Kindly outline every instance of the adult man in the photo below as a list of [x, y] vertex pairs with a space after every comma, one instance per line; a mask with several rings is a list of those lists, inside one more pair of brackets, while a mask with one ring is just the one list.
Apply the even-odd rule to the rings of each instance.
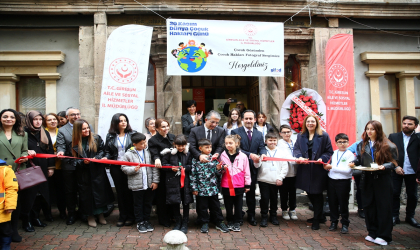
[[[230, 98], [226, 101], [226, 102], [224, 106], [223, 113], [227, 118], [229, 115], [229, 113], [230, 109], [229, 111], [230, 103], [234, 102], [232, 100], [234, 99]], [[238, 101], [236, 105], [236, 109], [237, 107], [240, 111], [242, 116], [245, 110], [247, 110], [243, 102], [239, 101]]]
[[212, 152], [213, 158], [218, 158], [221, 153], [222, 153], [223, 149], [225, 134], [225, 130], [222, 128], [217, 126], [221, 118], [219, 113], [213, 110], [212, 110], [206, 115], [205, 122], [202, 126], [192, 128], [189, 136], [188, 141], [190, 145], [189, 149], [195, 159], [199, 159], [202, 162], [206, 162], [209, 160], [206, 155], [202, 155], [198, 148], [198, 141], [201, 139], [207, 139], [211, 140], [212, 144]]
[[405, 221], [413, 227], [420, 228], [420, 224], [414, 219], [415, 211], [417, 204], [417, 193], [416, 172], [420, 157], [420, 138], [416, 135], [415, 130], [418, 127], [419, 121], [416, 117], [410, 116], [404, 116], [402, 120], [402, 132], [398, 133], [389, 134], [389, 140], [393, 142], [398, 148], [398, 162], [399, 166], [397, 166], [393, 175], [393, 222], [394, 226], [400, 223], [399, 215], [400, 205], [400, 197], [402, 184], [403, 180], [405, 182], [407, 198], [406, 215]]
[[[71, 165], [67, 159], [62, 159], [62, 163], [61, 165], [63, 173], [64, 181], [64, 187], [66, 195], [66, 204], [68, 213], [67, 222], [66, 220], [67, 225], [75, 224], [76, 218], [75, 211], [77, 203], [77, 187], [76, 174], [75, 167]], [[66, 111], [66, 116], [68, 123], [59, 129], [56, 142], [58, 156], [63, 155], [68, 156], [72, 156], [72, 141], [73, 125], [76, 120], [81, 118], [80, 110], [78, 108], [70, 107]]]
[[241, 147], [241, 152], [245, 153], [248, 156], [251, 175], [251, 186], [250, 191], [246, 193], [246, 201], [248, 209], [248, 221], [251, 225], [256, 226], [257, 224], [255, 218], [255, 209], [256, 205], [255, 192], [257, 180], [258, 169], [254, 167], [254, 162], [260, 162], [260, 155], [264, 156], [267, 152], [264, 145], [264, 141], [263, 134], [253, 127], [256, 120], [256, 113], [251, 110], [245, 110], [242, 115], [242, 121], [244, 122], [244, 126], [231, 131], [232, 135], [238, 134], [241, 138], [240, 149]]

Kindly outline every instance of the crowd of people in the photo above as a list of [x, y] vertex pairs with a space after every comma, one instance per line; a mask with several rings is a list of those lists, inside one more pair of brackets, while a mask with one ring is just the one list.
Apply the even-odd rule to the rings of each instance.
[[[230, 98], [224, 108], [228, 121], [221, 126], [219, 113], [212, 110], [205, 114], [196, 112], [196, 102], [192, 100], [187, 102], [188, 113], [182, 116], [183, 133], [179, 135], [170, 134], [170, 123], [164, 119], [147, 118], [145, 122], [146, 134], [133, 130], [126, 114], [118, 113], [113, 116], [105, 140], [95, 133], [87, 120], [82, 119], [80, 109], [73, 107], [57, 114], [51, 113], [43, 115], [36, 110], [23, 114], [11, 109], [5, 109], [0, 112], [0, 172], [4, 172], [2, 182], [4, 206], [0, 210], [0, 242], [7, 247], [11, 241], [19, 243], [22, 239], [18, 232], [18, 222], [22, 220], [22, 228], [27, 232], [34, 232], [36, 227], [48, 226], [40, 217], [41, 210], [46, 222], [54, 221], [51, 211], [51, 200], [55, 200], [61, 218], [70, 226], [78, 219], [85, 220], [90, 227], [106, 223], [106, 212], [115, 199], [106, 171], [108, 167], [116, 192], [119, 211], [117, 227], [136, 225], [140, 233], [152, 232], [155, 227], [150, 223], [151, 205], [156, 204], [158, 224], [188, 233], [190, 204], [196, 202], [197, 223], [203, 233], [208, 233], [211, 222], [222, 232], [240, 231], [245, 219], [252, 226], [257, 226], [256, 213], [256, 192], [258, 184], [260, 195], [260, 227], [268, 227], [268, 222], [278, 226], [277, 206], [280, 193], [281, 215], [284, 220], [298, 220], [296, 210], [296, 188], [304, 190], [313, 206], [314, 216], [308, 220], [313, 230], [320, 230], [320, 224], [327, 222], [323, 210], [325, 190], [327, 192], [330, 209], [330, 231], [336, 230], [341, 216], [341, 234], [349, 233], [349, 196], [352, 178], [356, 179], [358, 211], [360, 217], [365, 217], [368, 234], [365, 239], [380, 245], [388, 245], [392, 240], [392, 227], [399, 223], [401, 183], [405, 182], [407, 195], [406, 222], [415, 227], [420, 228], [414, 217], [417, 200], [417, 187], [419, 180], [420, 135], [415, 133], [419, 120], [414, 116], [405, 116], [402, 120], [402, 131], [385, 136], [380, 122], [371, 120], [366, 125], [360, 140], [349, 146], [349, 137], [343, 133], [332, 135], [338, 149], [334, 151], [330, 137], [321, 127], [317, 116], [305, 115], [302, 132], [298, 134], [296, 140], [292, 139], [293, 130], [287, 125], [281, 125], [278, 132], [268, 123], [264, 113], [247, 109], [239, 101], [236, 108], [229, 110]], [[40, 166], [48, 181], [27, 189], [19, 190], [13, 172], [31, 165]], [[120, 165], [109, 165], [92, 161], [92, 159], [113, 160], [127, 162]], [[37, 154], [54, 154], [73, 158], [36, 158]], [[226, 218], [222, 213], [220, 203], [222, 197], [226, 211]], [[22, 157], [16, 164], [15, 159], [28, 155], [36, 157], [31, 160]], [[356, 166], [368, 167], [368, 171], [354, 170]], [[243, 199], [246, 195], [246, 217], [243, 211]], [[139, 164], [151, 164], [155, 167], [143, 167]]]

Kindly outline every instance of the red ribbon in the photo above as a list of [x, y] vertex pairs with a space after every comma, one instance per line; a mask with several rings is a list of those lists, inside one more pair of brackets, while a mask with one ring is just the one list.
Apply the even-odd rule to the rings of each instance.
[[185, 176], [185, 170], [183, 166], [181, 166], [181, 176], [180, 180], [181, 184], [181, 188], [185, 187], [184, 186]]
[[[225, 166], [226, 174], [228, 179], [228, 183], [230, 196], [235, 196], [235, 192], [233, 184], [231, 175], [227, 166], [228, 165], [224, 164], [226, 167]], [[222, 162], [217, 159], [216, 160], [221, 164], [222, 164], [224, 163]]]
[[[296, 162], [300, 160], [294, 159], [280, 158], [268, 157], [264, 157], [262, 161], [285, 161]], [[301, 162], [310, 163], [316, 163], [325, 165], [329, 164], [330, 161], [327, 162], [329, 163], [324, 163], [319, 161], [311, 160], [304, 160]]]

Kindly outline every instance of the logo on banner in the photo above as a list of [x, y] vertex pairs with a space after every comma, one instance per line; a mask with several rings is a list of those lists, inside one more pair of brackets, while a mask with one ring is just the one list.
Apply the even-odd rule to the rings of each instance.
[[179, 47], [176, 49], [172, 49], [171, 53], [177, 60], [179, 67], [183, 70], [187, 72], [194, 73], [199, 71], [203, 69], [206, 65], [208, 56], [213, 54], [212, 49], [206, 50], [204, 42], [197, 46], [195, 40], [189, 40], [186, 46], [183, 42], [179, 42]]
[[138, 69], [137, 65], [133, 60], [126, 58], [119, 58], [112, 61], [112, 62], [109, 67], [109, 73], [113, 79], [114, 80], [119, 83], [127, 84], [132, 82], [137, 78], [138, 74]]
[[258, 31], [257, 27], [252, 24], [247, 24], [246, 26], [245, 24], [244, 30], [245, 34], [249, 36], [253, 36], [256, 35], [257, 31]]
[[329, 79], [332, 85], [338, 88], [342, 88], [343, 87], [347, 84], [348, 80], [348, 73], [345, 67], [340, 64], [335, 64], [331, 66], [328, 72]]

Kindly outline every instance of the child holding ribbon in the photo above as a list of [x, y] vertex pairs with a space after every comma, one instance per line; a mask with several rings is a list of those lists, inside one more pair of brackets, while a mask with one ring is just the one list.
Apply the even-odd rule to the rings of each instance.
[[[223, 197], [226, 210], [226, 219], [228, 223], [228, 229], [232, 231], [241, 232], [240, 225], [242, 221], [243, 194], [250, 190], [251, 180], [248, 157], [243, 153], [239, 151], [241, 136], [237, 135], [229, 135], [225, 137], [225, 149], [220, 157], [222, 163], [225, 170], [223, 174], [221, 184]], [[229, 187], [230, 181], [234, 189], [234, 196], [231, 195]]]
[[[194, 202], [193, 196], [189, 186], [190, 182], [190, 176], [192, 160], [192, 155], [189, 151], [189, 145], [184, 135], [179, 135], [175, 137], [173, 143], [175, 148], [168, 148], [161, 151], [161, 155], [163, 155], [162, 162], [162, 166], [178, 166], [180, 167], [164, 168], [160, 170], [166, 172], [166, 204], [172, 208], [176, 223], [173, 230], [179, 230], [187, 234], [188, 230], [189, 214], [189, 204]], [[181, 216], [180, 209], [180, 205], [181, 201], [183, 205], [183, 216]], [[181, 167], [183, 168], [184, 176], [181, 175]]]

